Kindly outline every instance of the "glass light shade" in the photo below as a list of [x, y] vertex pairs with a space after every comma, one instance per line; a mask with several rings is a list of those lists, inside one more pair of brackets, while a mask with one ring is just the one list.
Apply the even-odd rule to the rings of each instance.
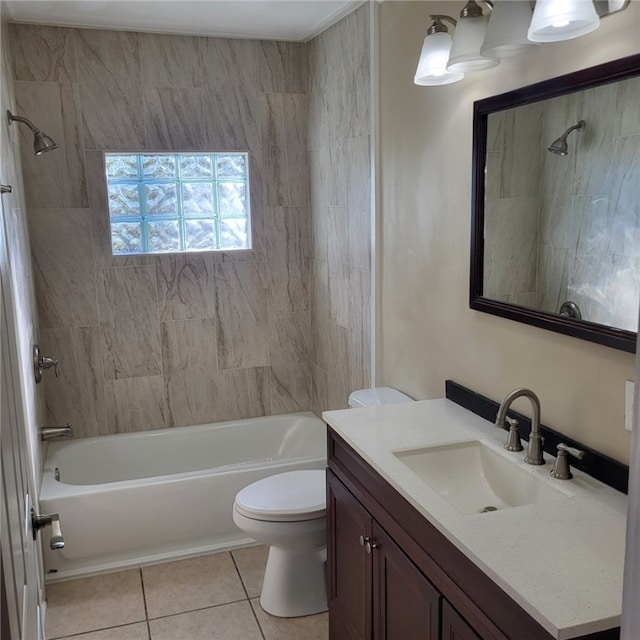
[[555, 42], [575, 38], [589, 33], [598, 28], [600, 19], [591, 0], [537, 0], [532, 20], [528, 32], [528, 39], [533, 42]]
[[499, 59], [484, 57], [480, 51], [486, 32], [488, 20], [487, 16], [460, 18], [455, 31], [447, 70], [454, 72], [470, 72], [483, 70], [499, 65]]
[[505, 58], [517, 55], [524, 49], [533, 45], [527, 38], [527, 31], [532, 18], [532, 8], [529, 2], [518, 0], [495, 0], [493, 10], [490, 16], [486, 33], [483, 44], [480, 50], [481, 55], [491, 58]]
[[451, 47], [452, 40], [450, 35], [445, 32], [430, 34], [425, 37], [419, 59], [417, 70], [414, 79], [415, 84], [423, 86], [432, 86], [448, 84], [464, 79], [464, 73], [452, 73], [447, 70], [447, 63]]

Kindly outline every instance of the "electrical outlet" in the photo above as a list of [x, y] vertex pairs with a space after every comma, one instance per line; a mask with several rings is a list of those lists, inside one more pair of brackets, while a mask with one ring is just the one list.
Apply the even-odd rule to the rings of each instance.
[[635, 383], [631, 381], [627, 380], [625, 383], [625, 429], [628, 431], [632, 431], [633, 427], [633, 409], [634, 391]]

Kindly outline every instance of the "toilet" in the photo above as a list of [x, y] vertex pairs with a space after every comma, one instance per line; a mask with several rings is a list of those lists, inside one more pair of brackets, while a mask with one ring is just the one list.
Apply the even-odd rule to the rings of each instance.
[[[296, 470], [270, 476], [246, 486], [237, 493], [233, 507], [233, 521], [248, 536], [270, 547], [261, 591], [260, 604], [266, 612], [279, 617], [297, 617], [318, 613], [327, 610], [326, 578], [326, 470]], [[395, 389], [382, 387], [355, 391], [349, 397], [349, 407], [354, 408], [413, 401], [409, 397]]]

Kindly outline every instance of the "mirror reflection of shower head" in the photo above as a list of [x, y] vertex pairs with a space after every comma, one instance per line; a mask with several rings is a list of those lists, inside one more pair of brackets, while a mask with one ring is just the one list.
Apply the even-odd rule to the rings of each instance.
[[35, 127], [31, 121], [23, 117], [12, 114], [8, 109], [7, 112], [7, 118], [10, 126], [15, 121], [24, 123], [30, 128], [34, 135], [33, 146], [35, 155], [40, 155], [44, 153], [58, 148], [57, 143], [50, 137]]
[[557, 139], [548, 147], [548, 151], [557, 155], [566, 156], [568, 153], [567, 137], [571, 132], [575, 130], [581, 133], [585, 130], [585, 120], [580, 120], [577, 124], [570, 127]]

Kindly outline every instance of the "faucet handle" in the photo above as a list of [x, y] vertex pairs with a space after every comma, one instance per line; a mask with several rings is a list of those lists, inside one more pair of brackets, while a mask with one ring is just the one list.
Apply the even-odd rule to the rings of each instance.
[[582, 460], [585, 456], [585, 452], [576, 448], [568, 446], [564, 443], [557, 444], [557, 457], [550, 475], [555, 478], [562, 480], [570, 479], [574, 476], [571, 472], [567, 453], [580, 460]]
[[509, 431], [508, 438], [507, 442], [503, 445], [506, 450], [514, 452], [518, 452], [523, 450], [523, 448], [518, 431], [519, 422], [517, 419], [507, 416], [505, 420], [509, 427]]

